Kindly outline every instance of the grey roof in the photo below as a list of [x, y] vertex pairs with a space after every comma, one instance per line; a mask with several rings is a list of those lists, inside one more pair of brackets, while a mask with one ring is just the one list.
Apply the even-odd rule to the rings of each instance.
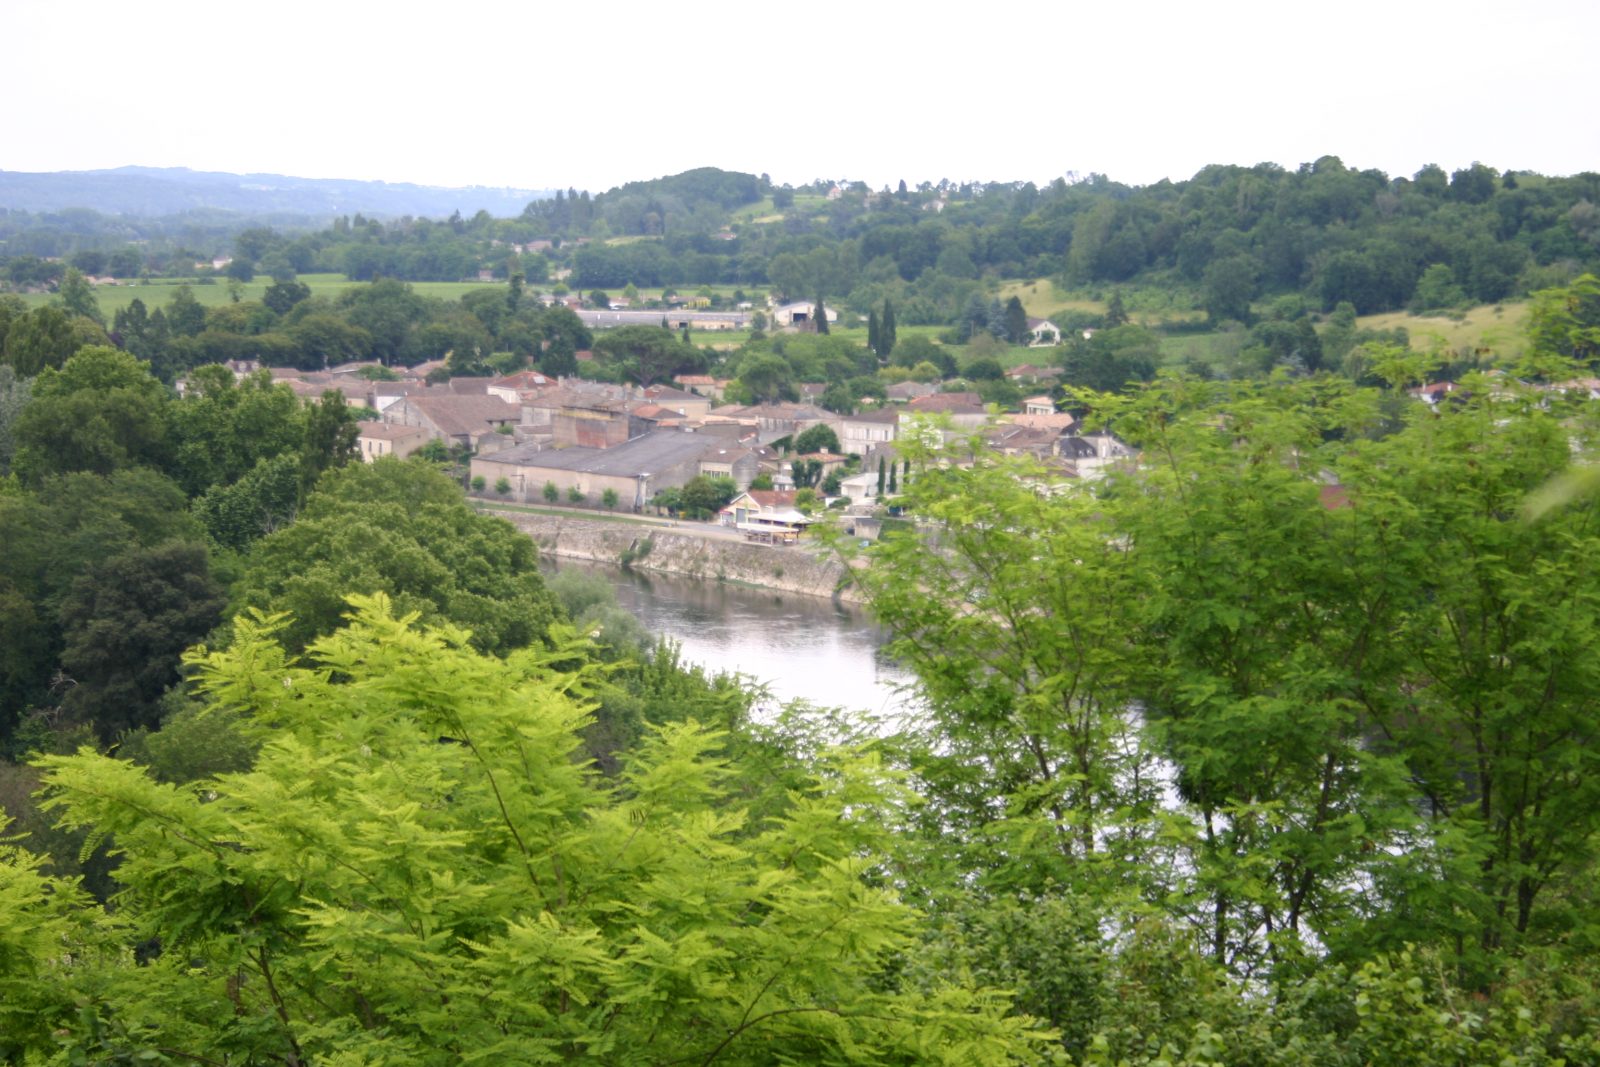
[[469, 434], [491, 427], [493, 423], [518, 421], [521, 417], [521, 406], [507, 403], [496, 396], [467, 395], [463, 396], [447, 395], [443, 396], [413, 396], [406, 398], [403, 402], [432, 421], [440, 432], [450, 436]]
[[478, 458], [478, 462], [502, 463], [516, 466], [626, 477], [654, 474], [683, 463], [697, 460], [708, 451], [727, 447], [722, 439], [707, 440], [699, 435], [666, 430], [649, 433], [614, 447], [603, 449], [579, 447], [540, 451], [529, 446], [521, 446]]
[[644, 310], [604, 311], [585, 309], [576, 312], [582, 322], [592, 328], [609, 328], [627, 325], [650, 325], [659, 326], [665, 318], [674, 329], [679, 322], [719, 322], [742, 326], [749, 324], [750, 314], [743, 312], [721, 312], [677, 308], [665, 310]]

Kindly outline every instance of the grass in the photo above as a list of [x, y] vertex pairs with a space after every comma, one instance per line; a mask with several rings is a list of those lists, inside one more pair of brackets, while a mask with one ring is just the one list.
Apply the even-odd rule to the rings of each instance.
[[[208, 285], [195, 278], [183, 279], [153, 279], [147, 283], [96, 287], [95, 294], [102, 313], [109, 321], [117, 311], [127, 307], [137, 298], [151, 310], [168, 305], [181, 285], [187, 285], [199, 303], [207, 307], [222, 306], [232, 302], [232, 290], [226, 278], [215, 278]], [[480, 290], [486, 286], [506, 288], [505, 282], [412, 282], [411, 287], [418, 295], [447, 300], [458, 300], [467, 293]], [[304, 274], [296, 279], [307, 285], [315, 296], [333, 297], [345, 289], [364, 284], [349, 281], [343, 274]], [[256, 280], [237, 287], [242, 301], [259, 301], [273, 280], [259, 275]], [[41, 305], [53, 299], [55, 295], [47, 293], [23, 294], [23, 299], [31, 306]]]
[[1408, 331], [1412, 349], [1424, 351], [1442, 348], [1452, 352], [1486, 349], [1501, 358], [1517, 358], [1526, 352], [1527, 303], [1505, 303], [1473, 307], [1458, 318], [1442, 316], [1419, 316], [1404, 312], [1392, 312], [1358, 318], [1358, 326], [1369, 329], [1386, 330], [1402, 327]]

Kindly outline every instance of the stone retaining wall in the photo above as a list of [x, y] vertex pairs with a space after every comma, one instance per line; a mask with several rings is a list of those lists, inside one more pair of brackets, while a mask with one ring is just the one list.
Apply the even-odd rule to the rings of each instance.
[[847, 568], [837, 559], [809, 546], [776, 547], [695, 535], [669, 526], [656, 526], [531, 513], [494, 511], [533, 538], [544, 552], [553, 556], [612, 564], [626, 563], [635, 568], [714, 581], [728, 581], [787, 592], [859, 602], [859, 593], [847, 585]]

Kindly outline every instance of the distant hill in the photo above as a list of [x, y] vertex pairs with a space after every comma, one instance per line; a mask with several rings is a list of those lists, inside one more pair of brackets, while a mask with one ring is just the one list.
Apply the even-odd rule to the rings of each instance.
[[481, 209], [496, 217], [517, 217], [531, 201], [552, 197], [554, 191], [483, 187], [447, 188], [375, 181], [300, 178], [273, 174], [235, 174], [195, 171], [184, 168], [126, 167], [106, 170], [37, 173], [0, 171], [0, 208], [38, 212], [86, 208], [105, 214], [148, 218], [201, 210], [220, 210], [255, 215], [298, 215], [327, 218], [358, 213], [374, 217], [416, 216], [442, 219], [457, 211], [469, 218]]

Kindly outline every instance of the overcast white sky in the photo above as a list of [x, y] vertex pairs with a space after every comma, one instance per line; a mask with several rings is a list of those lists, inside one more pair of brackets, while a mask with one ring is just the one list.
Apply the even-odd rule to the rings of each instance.
[[1600, 108], [1595, 107], [1593, 53], [1600, 36], [1600, 1], [1558, 0], [1521, 8], [1472, 0], [1358, 0], [1330, 5], [1272, 1], [924, 3], [551, 3], [480, 0], [420, 4], [290, 0], [235, 5], [189, 0], [8, 0], [0, 90], [0, 170], [73, 170], [138, 165], [458, 185], [604, 188], [709, 164], [798, 184], [818, 177], [862, 179], [877, 187], [899, 181], [1036, 180], [1097, 171], [1133, 185], [1188, 177], [1207, 162], [1299, 164], [1332, 153], [1351, 166], [1409, 175], [1430, 161], [1452, 169], [1474, 162], [1557, 175], [1600, 169]]

